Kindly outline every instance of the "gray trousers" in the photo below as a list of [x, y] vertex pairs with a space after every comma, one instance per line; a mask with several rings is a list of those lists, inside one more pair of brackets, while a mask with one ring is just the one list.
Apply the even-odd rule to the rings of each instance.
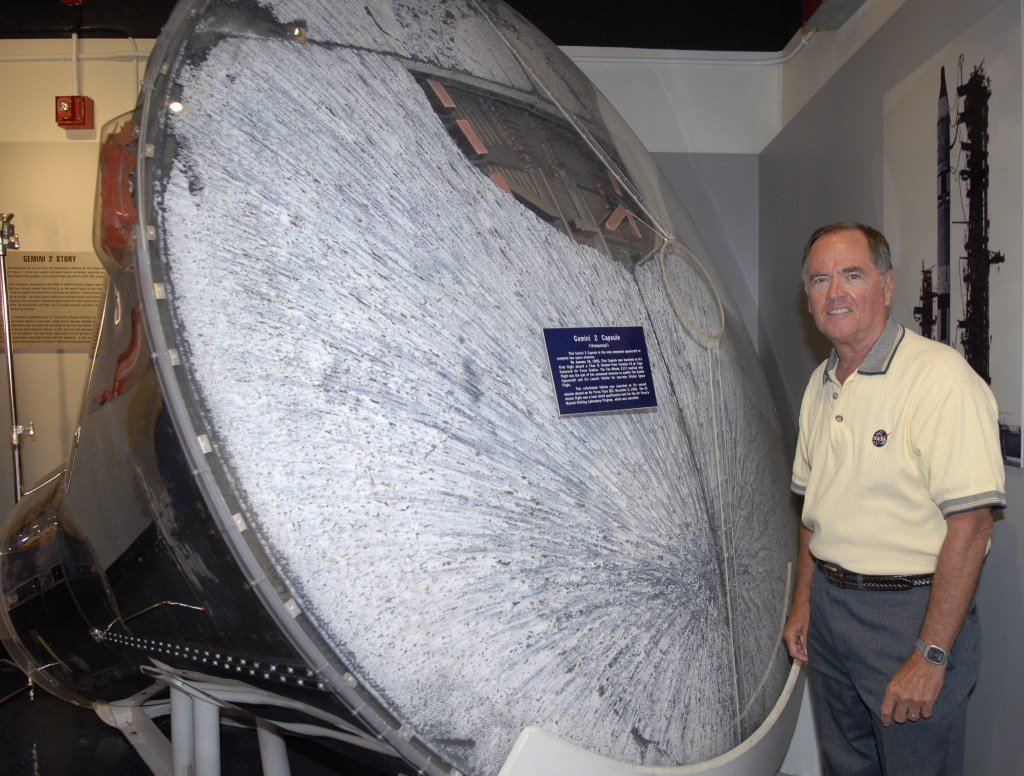
[[839, 589], [828, 584], [821, 572], [815, 568], [812, 586], [807, 668], [824, 775], [831, 776], [955, 776], [963, 773], [967, 697], [977, 678], [980, 660], [980, 628], [973, 604], [950, 654], [945, 679], [931, 718], [883, 727], [879, 714], [887, 684], [914, 649], [932, 588], [922, 586], [908, 591], [884, 592]]

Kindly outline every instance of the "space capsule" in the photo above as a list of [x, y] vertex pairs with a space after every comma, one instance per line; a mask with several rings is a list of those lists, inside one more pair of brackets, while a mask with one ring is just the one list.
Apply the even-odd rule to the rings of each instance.
[[[101, 153], [95, 242], [110, 276], [95, 358], [71, 457], [59, 473], [21, 501], [2, 527], [3, 642], [39, 685], [77, 704], [97, 705], [143, 692], [160, 676], [237, 682], [344, 723], [376, 758], [400, 757], [426, 773], [496, 774], [523, 728], [534, 726], [606, 758], [646, 766], [680, 766], [720, 756], [752, 735], [775, 707], [791, 670], [780, 641], [796, 541], [779, 426], [756, 356], [691, 219], [628, 126], [562, 53], [516, 13], [495, 0], [196, 0], [179, 4], [152, 53], [137, 110], [107, 127]], [[561, 414], [544, 330], [642, 330], [655, 407]], [[614, 360], [599, 379], [575, 373], [580, 401], [627, 377], [628, 362]]]

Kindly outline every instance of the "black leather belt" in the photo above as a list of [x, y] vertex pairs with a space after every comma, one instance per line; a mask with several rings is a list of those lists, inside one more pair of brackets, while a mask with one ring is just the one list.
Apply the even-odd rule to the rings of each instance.
[[915, 587], [932, 585], [933, 574], [893, 575], [872, 575], [855, 573], [836, 565], [816, 558], [815, 563], [822, 572], [827, 582], [832, 586], [843, 589], [855, 589], [869, 591], [898, 591], [909, 590]]

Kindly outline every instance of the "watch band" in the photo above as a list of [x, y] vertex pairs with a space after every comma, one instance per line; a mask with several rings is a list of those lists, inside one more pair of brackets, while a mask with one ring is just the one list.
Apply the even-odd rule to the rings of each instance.
[[948, 656], [948, 652], [939, 646], [926, 644], [922, 639], [918, 638], [916, 642], [916, 649], [930, 662], [936, 665], [942, 665], [946, 663]]

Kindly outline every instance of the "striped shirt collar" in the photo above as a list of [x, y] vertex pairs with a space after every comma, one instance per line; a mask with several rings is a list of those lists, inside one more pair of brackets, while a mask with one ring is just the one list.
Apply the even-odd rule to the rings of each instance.
[[[864, 375], [883, 375], [887, 373], [898, 348], [905, 336], [905, 330], [903, 326], [895, 322], [892, 318], [888, 318], [885, 328], [870, 350], [858, 369], [858, 373]], [[823, 383], [827, 383], [829, 379], [829, 373], [835, 369], [839, 361], [839, 357], [834, 347], [829, 356], [826, 368], [823, 374]]]

